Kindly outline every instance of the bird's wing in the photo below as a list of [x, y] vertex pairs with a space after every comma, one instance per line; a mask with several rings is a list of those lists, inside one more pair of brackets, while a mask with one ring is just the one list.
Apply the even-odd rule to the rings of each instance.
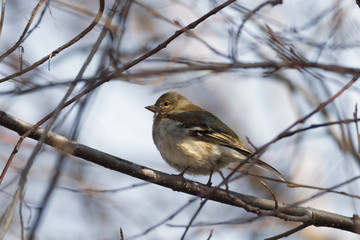
[[[244, 146], [244, 145], [239, 139], [235, 132], [233, 131], [224, 123], [214, 115], [206, 111], [198, 111], [191, 111], [172, 114], [168, 117], [173, 120], [177, 121], [180, 127], [189, 129], [189, 134], [198, 139], [204, 141], [218, 144], [229, 147], [237, 151], [242, 154], [246, 157], [249, 157], [253, 152]], [[256, 165], [268, 171], [284, 181], [285, 177], [277, 170], [268, 164], [258, 159]], [[247, 163], [251, 163], [251, 159], [248, 159]]]
[[251, 150], [245, 147], [243, 143], [239, 139], [235, 132], [230, 129], [227, 125], [214, 115], [206, 111], [188, 111], [186, 112], [172, 114], [169, 118], [178, 122], [180, 127], [187, 128], [192, 136], [201, 140], [218, 144], [232, 148], [238, 151], [244, 155], [248, 156], [252, 154]]

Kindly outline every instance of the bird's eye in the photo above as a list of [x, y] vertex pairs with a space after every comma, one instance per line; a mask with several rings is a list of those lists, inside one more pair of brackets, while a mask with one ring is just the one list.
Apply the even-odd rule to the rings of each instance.
[[168, 100], [167, 102], [166, 100], [163, 104], [163, 106], [168, 106], [169, 104]]

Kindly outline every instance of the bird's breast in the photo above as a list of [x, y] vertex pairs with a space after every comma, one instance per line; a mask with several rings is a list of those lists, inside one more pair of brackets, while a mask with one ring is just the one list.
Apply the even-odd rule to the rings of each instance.
[[157, 125], [153, 127], [153, 137], [155, 144], [162, 156], [168, 164], [179, 171], [182, 171], [186, 168], [188, 168], [187, 173], [198, 174], [209, 174], [213, 167], [212, 162], [216, 164], [221, 160], [220, 157], [221, 153], [219, 150], [219, 146], [208, 142], [201, 141], [190, 135], [188, 128], [180, 127], [178, 122], [168, 119], [166, 120], [161, 120]]

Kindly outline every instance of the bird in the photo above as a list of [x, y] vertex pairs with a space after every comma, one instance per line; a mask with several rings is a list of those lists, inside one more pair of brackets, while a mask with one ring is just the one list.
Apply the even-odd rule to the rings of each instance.
[[285, 179], [281, 173], [273, 167], [259, 159], [255, 159], [254, 152], [245, 146], [239, 139], [238, 135], [229, 127], [216, 116], [210, 112], [194, 104], [176, 91], [171, 91], [165, 93], [159, 97], [154, 105], [144, 107], [154, 113], [152, 132], [153, 140], [162, 157], [168, 164], [182, 175], [185, 173], [192, 175], [210, 175], [209, 183], [213, 171], [218, 171], [231, 163], [241, 163], [258, 167], [267, 171], [278, 178], [284, 181]]

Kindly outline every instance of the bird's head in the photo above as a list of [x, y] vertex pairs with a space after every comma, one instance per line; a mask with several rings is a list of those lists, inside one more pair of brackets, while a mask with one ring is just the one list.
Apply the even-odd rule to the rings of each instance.
[[159, 97], [155, 104], [154, 105], [146, 106], [145, 108], [150, 111], [154, 112], [155, 116], [162, 115], [172, 114], [193, 110], [196, 106], [193, 104], [180, 94], [174, 91], [170, 92], [168, 92]]

